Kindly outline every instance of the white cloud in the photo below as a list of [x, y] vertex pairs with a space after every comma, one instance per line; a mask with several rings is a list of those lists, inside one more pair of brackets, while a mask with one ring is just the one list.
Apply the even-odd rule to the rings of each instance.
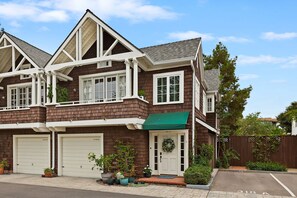
[[287, 80], [279, 79], [275, 79], [277, 80], [271, 80], [270, 83], [279, 84], [287, 83]]
[[173, 32], [168, 34], [168, 38], [172, 39], [183, 40], [194, 38], [201, 37], [203, 41], [210, 41], [215, 40], [224, 42], [228, 42], [243, 43], [250, 42], [250, 40], [246, 38], [240, 37], [230, 36], [218, 37], [214, 36], [210, 33], [202, 33], [194, 31], [187, 31], [183, 32]]
[[259, 78], [259, 76], [255, 74], [240, 74], [239, 77], [240, 80], [247, 80]]
[[16, 21], [12, 21], [8, 24], [11, 26], [16, 28], [21, 27], [21, 24]]
[[19, 0], [0, 2], [0, 17], [11, 20], [19, 20], [23, 19], [28, 20], [42, 22], [58, 21], [59, 22], [67, 20], [74, 15], [77, 16], [81, 16], [87, 9], [91, 10], [101, 18], [106, 19], [113, 17], [128, 19], [133, 22], [150, 21], [160, 19], [172, 19], [177, 18], [178, 14], [166, 8], [151, 4], [144, 0], [71, 0], [45, 0], [41, 1], [35, 0], [27, 0], [21, 1]]
[[276, 57], [269, 55], [250, 56], [242, 55], [240, 55], [239, 54], [237, 63], [240, 65], [251, 65], [268, 64], [272, 64], [276, 65], [277, 64], [281, 65], [281, 68], [297, 68], [297, 56], [283, 57]]
[[263, 32], [261, 38], [267, 40], [283, 40], [297, 38], [297, 32], [293, 32], [279, 33], [269, 32], [265, 32], [264, 34]]
[[229, 42], [240, 43], [244, 43], [252, 41], [246, 38], [240, 37], [230, 36], [226, 36], [224, 37], [219, 37], [218, 40], [224, 42]]
[[174, 32], [169, 34], [169, 38], [174, 39], [180, 40], [184, 40], [194, 38], [201, 37], [204, 41], [209, 40], [214, 40], [214, 38], [211, 34], [205, 33], [201, 33], [193, 31], [187, 31], [185, 32]]

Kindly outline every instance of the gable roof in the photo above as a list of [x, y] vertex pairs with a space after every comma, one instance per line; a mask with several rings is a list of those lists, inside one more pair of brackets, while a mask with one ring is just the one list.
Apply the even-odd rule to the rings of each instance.
[[152, 61], [157, 62], [165, 61], [184, 58], [194, 58], [197, 52], [197, 49], [199, 44], [201, 40], [201, 38], [196, 38], [192, 39], [180, 41], [164, 44], [153, 46], [141, 48], [140, 50], [144, 52]]
[[3, 32], [3, 34], [7, 35], [27, 56], [38, 66], [40, 67], [44, 67], [47, 62], [51, 57], [52, 56], [48, 53], [26, 42], [6, 32]]
[[208, 87], [208, 91], [218, 91], [219, 87], [220, 81], [219, 77], [220, 73], [219, 69], [213, 69], [211, 70], [205, 70], [205, 80]]

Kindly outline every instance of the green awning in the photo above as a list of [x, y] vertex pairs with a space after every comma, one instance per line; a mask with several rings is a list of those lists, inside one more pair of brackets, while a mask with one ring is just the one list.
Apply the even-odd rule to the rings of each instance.
[[143, 129], [146, 130], [161, 130], [180, 129], [185, 129], [186, 127], [187, 122], [189, 114], [189, 112], [175, 112], [171, 113], [166, 113], [154, 114], [150, 114], [143, 124]]

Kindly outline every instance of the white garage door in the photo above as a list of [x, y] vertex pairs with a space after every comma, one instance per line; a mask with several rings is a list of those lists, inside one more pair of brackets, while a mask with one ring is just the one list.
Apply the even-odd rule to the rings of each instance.
[[18, 173], [39, 174], [43, 174], [44, 169], [49, 167], [50, 166], [49, 149], [49, 143], [50, 145], [49, 139], [50, 139], [49, 135], [44, 136], [44, 135], [37, 136], [31, 135], [25, 135], [23, 136], [14, 136], [14, 172]]
[[101, 172], [95, 168], [92, 171], [93, 163], [88, 161], [88, 153], [93, 152], [99, 157], [103, 152], [103, 139], [102, 135], [98, 134], [94, 134], [86, 135], [88, 134], [80, 135], [60, 135], [59, 138], [60, 143], [59, 144], [60, 155], [59, 166], [59, 175], [68, 176], [84, 177], [93, 178], [101, 178]]

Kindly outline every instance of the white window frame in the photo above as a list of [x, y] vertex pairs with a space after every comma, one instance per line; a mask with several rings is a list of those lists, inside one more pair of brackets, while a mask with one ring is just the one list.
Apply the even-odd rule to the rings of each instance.
[[[12, 89], [16, 89], [16, 99], [17, 103], [19, 103], [19, 96], [20, 98], [19, 92], [19, 88], [28, 87], [30, 87], [31, 89], [31, 104], [32, 102], [32, 97], [35, 97], [32, 95], [32, 83], [30, 82], [26, 82], [28, 83], [22, 83], [7, 85], [7, 107], [11, 108], [11, 91]], [[42, 105], [43, 104], [46, 102], [46, 95], [45, 90], [46, 92], [46, 87], [44, 82], [42, 82], [41, 85], [44, 89], [41, 90], [41, 96], [42, 98], [43, 96], [43, 102], [41, 98]], [[16, 107], [20, 107], [19, 104], [17, 104]], [[32, 105], [28, 103], [28, 107]], [[29, 93], [27, 89], [27, 96], [28, 94]], [[28, 100], [29, 100], [29, 98], [25, 99]], [[37, 81], [36, 84], [37, 86]]]
[[[26, 100], [28, 104], [27, 106], [20, 106], [19, 104], [20, 98], [19, 89], [21, 88], [25, 88], [23, 87], [29, 88], [31, 85], [31, 103], [32, 101], [32, 84], [30, 83], [19, 83], [21, 84], [16, 84], [8, 85], [7, 88], [7, 107], [12, 108], [11, 103], [11, 91], [12, 89], [16, 89], [16, 106], [13, 108], [23, 107], [21, 108], [26, 108], [30, 106], [32, 104], [29, 104], [29, 99], [27, 96]], [[28, 91], [30, 90], [26, 89], [26, 95], [28, 96]]]
[[203, 93], [203, 104], [202, 102], [203, 106], [203, 110], [202, 108], [203, 112], [203, 115], [206, 115], [207, 107], [207, 96], [204, 90]]
[[200, 107], [200, 84], [198, 79], [196, 76], [195, 81], [195, 106], [199, 111]]
[[[206, 98], [207, 103], [206, 108], [207, 106], [206, 112], [209, 113], [213, 113], [214, 111], [214, 95], [207, 95], [207, 100]], [[208, 99], [211, 99], [211, 110], [208, 109]]]
[[[175, 72], [170, 72], [158, 74], [154, 74], [153, 77], [153, 104], [155, 105], [174, 104], [179, 104], [184, 102], [184, 71], [177, 71]], [[169, 90], [170, 85], [169, 78], [173, 76], [179, 76], [180, 78], [179, 83], [180, 81], [179, 88], [179, 101], [175, 101], [171, 102], [169, 101], [170, 97], [170, 88]], [[157, 97], [157, 79], [159, 78], [163, 78], [166, 77], [167, 79], [167, 91], [166, 95], [167, 99], [167, 102], [158, 102]]]
[[[28, 74], [23, 74], [21, 75], [20, 76], [20, 80], [29, 79], [32, 77]], [[23, 70], [30, 69], [31, 65], [32, 64], [23, 64], [20, 69], [21, 70]]]
[[[110, 100], [110, 101], [106, 99], [106, 88], [107, 90], [106, 78], [111, 77], [116, 77], [116, 100], [114, 101], [120, 101], [123, 99], [120, 99], [119, 94], [119, 84], [118, 86], [120, 76], [126, 76], [125, 70], [118, 70], [120, 71], [106, 72], [104, 73], [87, 75], [79, 76], [79, 99], [80, 101], [84, 101], [83, 90], [83, 81], [86, 80], [91, 79], [92, 83], [92, 94], [91, 98], [93, 98], [89, 101], [85, 101], [88, 102], [95, 102], [95, 80], [97, 79], [104, 78], [104, 93], [105, 91], [104, 97], [104, 101], [102, 102], [114, 102]], [[124, 95], [123, 97], [125, 97]]]

